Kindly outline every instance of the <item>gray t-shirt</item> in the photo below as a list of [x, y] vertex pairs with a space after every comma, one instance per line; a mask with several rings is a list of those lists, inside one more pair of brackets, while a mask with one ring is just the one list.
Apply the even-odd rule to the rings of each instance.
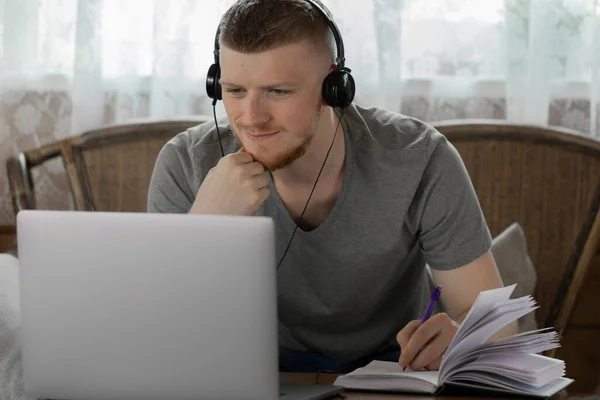
[[[343, 121], [346, 151], [345, 175], [340, 193], [330, 214], [322, 224], [312, 231], [298, 230], [278, 273], [279, 346], [293, 349], [317, 351], [347, 362], [390, 347], [398, 348], [394, 336], [411, 320], [421, 318], [431, 294], [432, 284], [426, 269], [426, 263], [433, 269], [450, 270], [473, 261], [490, 249], [491, 237], [467, 172], [457, 151], [443, 136], [429, 125], [412, 118], [375, 108], [367, 109], [354, 104], [345, 111]], [[171, 139], [159, 153], [149, 189], [148, 212], [187, 213], [205, 176], [221, 157], [216, 130], [212, 121], [190, 129]], [[281, 256], [295, 226], [270, 180], [271, 195], [254, 214], [273, 217], [276, 227], [277, 261]], [[228, 120], [220, 120], [219, 126], [226, 154], [237, 151], [240, 146], [230, 131]]]

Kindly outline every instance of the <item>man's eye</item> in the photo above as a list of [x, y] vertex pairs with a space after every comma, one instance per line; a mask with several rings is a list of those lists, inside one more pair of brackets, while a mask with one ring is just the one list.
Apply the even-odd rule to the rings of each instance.
[[237, 88], [230, 88], [232, 89], [227, 89], [227, 93], [237, 94], [241, 93], [241, 89]]
[[287, 94], [289, 92], [288, 90], [272, 89], [271, 88], [271, 92], [276, 95], [279, 96]]

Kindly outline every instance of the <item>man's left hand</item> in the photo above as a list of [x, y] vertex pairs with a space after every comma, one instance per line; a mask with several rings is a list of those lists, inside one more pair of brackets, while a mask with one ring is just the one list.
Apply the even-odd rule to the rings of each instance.
[[440, 366], [443, 356], [448, 346], [458, 330], [459, 325], [454, 321], [445, 313], [441, 313], [433, 316], [421, 325], [419, 320], [414, 320], [409, 323], [398, 333], [396, 338], [401, 348], [401, 355], [399, 361], [400, 367], [408, 367], [413, 370], [438, 370]]

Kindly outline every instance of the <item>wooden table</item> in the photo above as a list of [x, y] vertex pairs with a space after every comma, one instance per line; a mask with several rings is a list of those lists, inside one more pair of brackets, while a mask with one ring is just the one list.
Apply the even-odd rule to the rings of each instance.
[[[494, 399], [498, 400], [504, 398], [499, 396], [489, 397], [455, 397], [447, 396], [439, 397], [426, 395], [404, 394], [371, 393], [365, 392], [348, 391], [343, 393], [344, 398], [350, 400], [377, 400], [406, 399], [429, 400], [439, 399], [448, 400], [461, 400], [465, 399], [472, 400], [487, 400]], [[324, 384], [332, 384], [338, 375], [336, 374], [320, 374], [317, 378], [317, 374], [303, 373], [280, 373], [280, 380], [282, 383], [299, 384], [313, 384], [317, 383]], [[559, 400], [563, 400], [570, 399], [566, 391], [563, 391], [553, 398]], [[514, 400], [518, 397], [506, 397], [506, 399]]]

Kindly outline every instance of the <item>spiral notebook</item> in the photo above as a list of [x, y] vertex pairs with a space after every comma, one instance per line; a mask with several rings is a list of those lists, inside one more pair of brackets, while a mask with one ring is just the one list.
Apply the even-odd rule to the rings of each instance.
[[374, 361], [367, 365], [338, 378], [334, 383], [347, 389], [432, 394], [441, 394], [447, 391], [466, 390], [506, 393], [522, 396], [545, 398], [551, 397], [571, 384], [573, 380], [565, 377], [565, 366], [564, 361], [540, 355], [544, 351], [559, 347], [557, 332], [547, 329], [527, 332], [494, 341], [486, 341], [496, 332], [503, 327], [535, 309], [535, 301], [529, 296], [513, 299], [509, 299], [516, 285], [482, 292], [479, 296], [448, 347], [439, 371], [405, 371], [395, 362]]

